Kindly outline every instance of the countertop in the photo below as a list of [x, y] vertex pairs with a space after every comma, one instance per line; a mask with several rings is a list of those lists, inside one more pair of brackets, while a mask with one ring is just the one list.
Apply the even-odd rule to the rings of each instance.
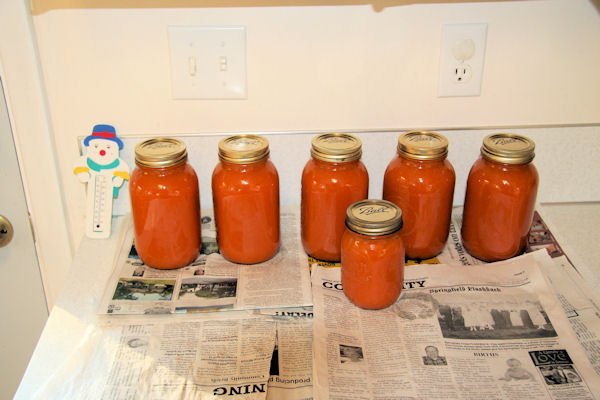
[[[125, 218], [117, 217], [113, 219], [113, 233], [109, 239], [103, 240], [84, 239], [81, 244], [74, 259], [68, 278], [55, 305], [52, 310], [24, 376], [14, 399], [32, 399], [40, 389], [50, 381], [57, 382], [56, 378], [63, 366], [85, 363], [85, 356], [77, 352], [81, 344], [98, 323], [97, 308], [112, 270], [114, 260], [120, 240], [119, 234]], [[574, 203], [544, 204], [538, 207], [550, 229], [567, 255], [585, 280], [596, 292], [600, 295], [600, 248], [598, 244], [600, 240], [600, 202], [592, 203]]]

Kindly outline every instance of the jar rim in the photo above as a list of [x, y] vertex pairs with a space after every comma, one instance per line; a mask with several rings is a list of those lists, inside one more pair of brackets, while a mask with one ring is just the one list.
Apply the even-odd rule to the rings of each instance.
[[372, 236], [381, 236], [393, 233], [401, 229], [403, 225], [402, 213], [402, 209], [392, 202], [384, 200], [367, 199], [356, 202], [350, 205], [347, 209], [345, 222], [348, 229], [360, 234]]
[[398, 154], [412, 159], [421, 160], [431, 160], [445, 158], [448, 153], [448, 141], [446, 137], [436, 132], [428, 131], [409, 131], [399, 136], [398, 141], [397, 150]]
[[498, 133], [485, 136], [481, 149], [481, 155], [486, 158], [500, 163], [513, 164], [525, 164], [531, 162], [535, 156], [535, 144], [533, 140], [521, 135], [509, 133]]
[[173, 166], [181, 163], [187, 160], [187, 151], [185, 143], [179, 139], [164, 137], [159, 137], [146, 140], [139, 143], [135, 146], [135, 162], [139, 165], [152, 168], [163, 168]]
[[227, 137], [218, 142], [218, 155], [220, 160], [237, 164], [244, 164], [257, 162], [267, 157], [270, 153], [268, 140], [264, 136], [252, 134], [240, 134]]
[[334, 133], [323, 133], [313, 138], [311, 142], [311, 156], [322, 161], [338, 163], [348, 162], [360, 159], [362, 152], [362, 143], [360, 139], [353, 135], [345, 133]]

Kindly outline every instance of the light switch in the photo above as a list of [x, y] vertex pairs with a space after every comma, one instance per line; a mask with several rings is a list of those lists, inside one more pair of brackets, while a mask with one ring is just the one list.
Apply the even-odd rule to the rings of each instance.
[[247, 99], [246, 80], [246, 40], [245, 27], [241, 26], [170, 26], [168, 30], [169, 36], [171, 67], [172, 97], [176, 99]]

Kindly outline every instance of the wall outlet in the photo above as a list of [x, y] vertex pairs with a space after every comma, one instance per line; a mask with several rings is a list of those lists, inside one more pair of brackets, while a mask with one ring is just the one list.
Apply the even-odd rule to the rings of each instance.
[[170, 26], [168, 30], [169, 34], [171, 65], [172, 93], [174, 99], [243, 99], [247, 98], [246, 83], [246, 65], [245, 26]]
[[487, 31], [487, 24], [451, 24], [442, 26], [442, 37], [438, 97], [480, 96], [481, 91]]

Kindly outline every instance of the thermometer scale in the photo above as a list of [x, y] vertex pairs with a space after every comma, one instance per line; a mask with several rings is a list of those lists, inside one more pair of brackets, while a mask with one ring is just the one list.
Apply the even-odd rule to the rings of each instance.
[[101, 174], [93, 174], [88, 182], [87, 197], [88, 202], [87, 206], [86, 221], [86, 236], [93, 238], [106, 238], [110, 237], [113, 199], [112, 194], [113, 190], [112, 179], [112, 175]]

